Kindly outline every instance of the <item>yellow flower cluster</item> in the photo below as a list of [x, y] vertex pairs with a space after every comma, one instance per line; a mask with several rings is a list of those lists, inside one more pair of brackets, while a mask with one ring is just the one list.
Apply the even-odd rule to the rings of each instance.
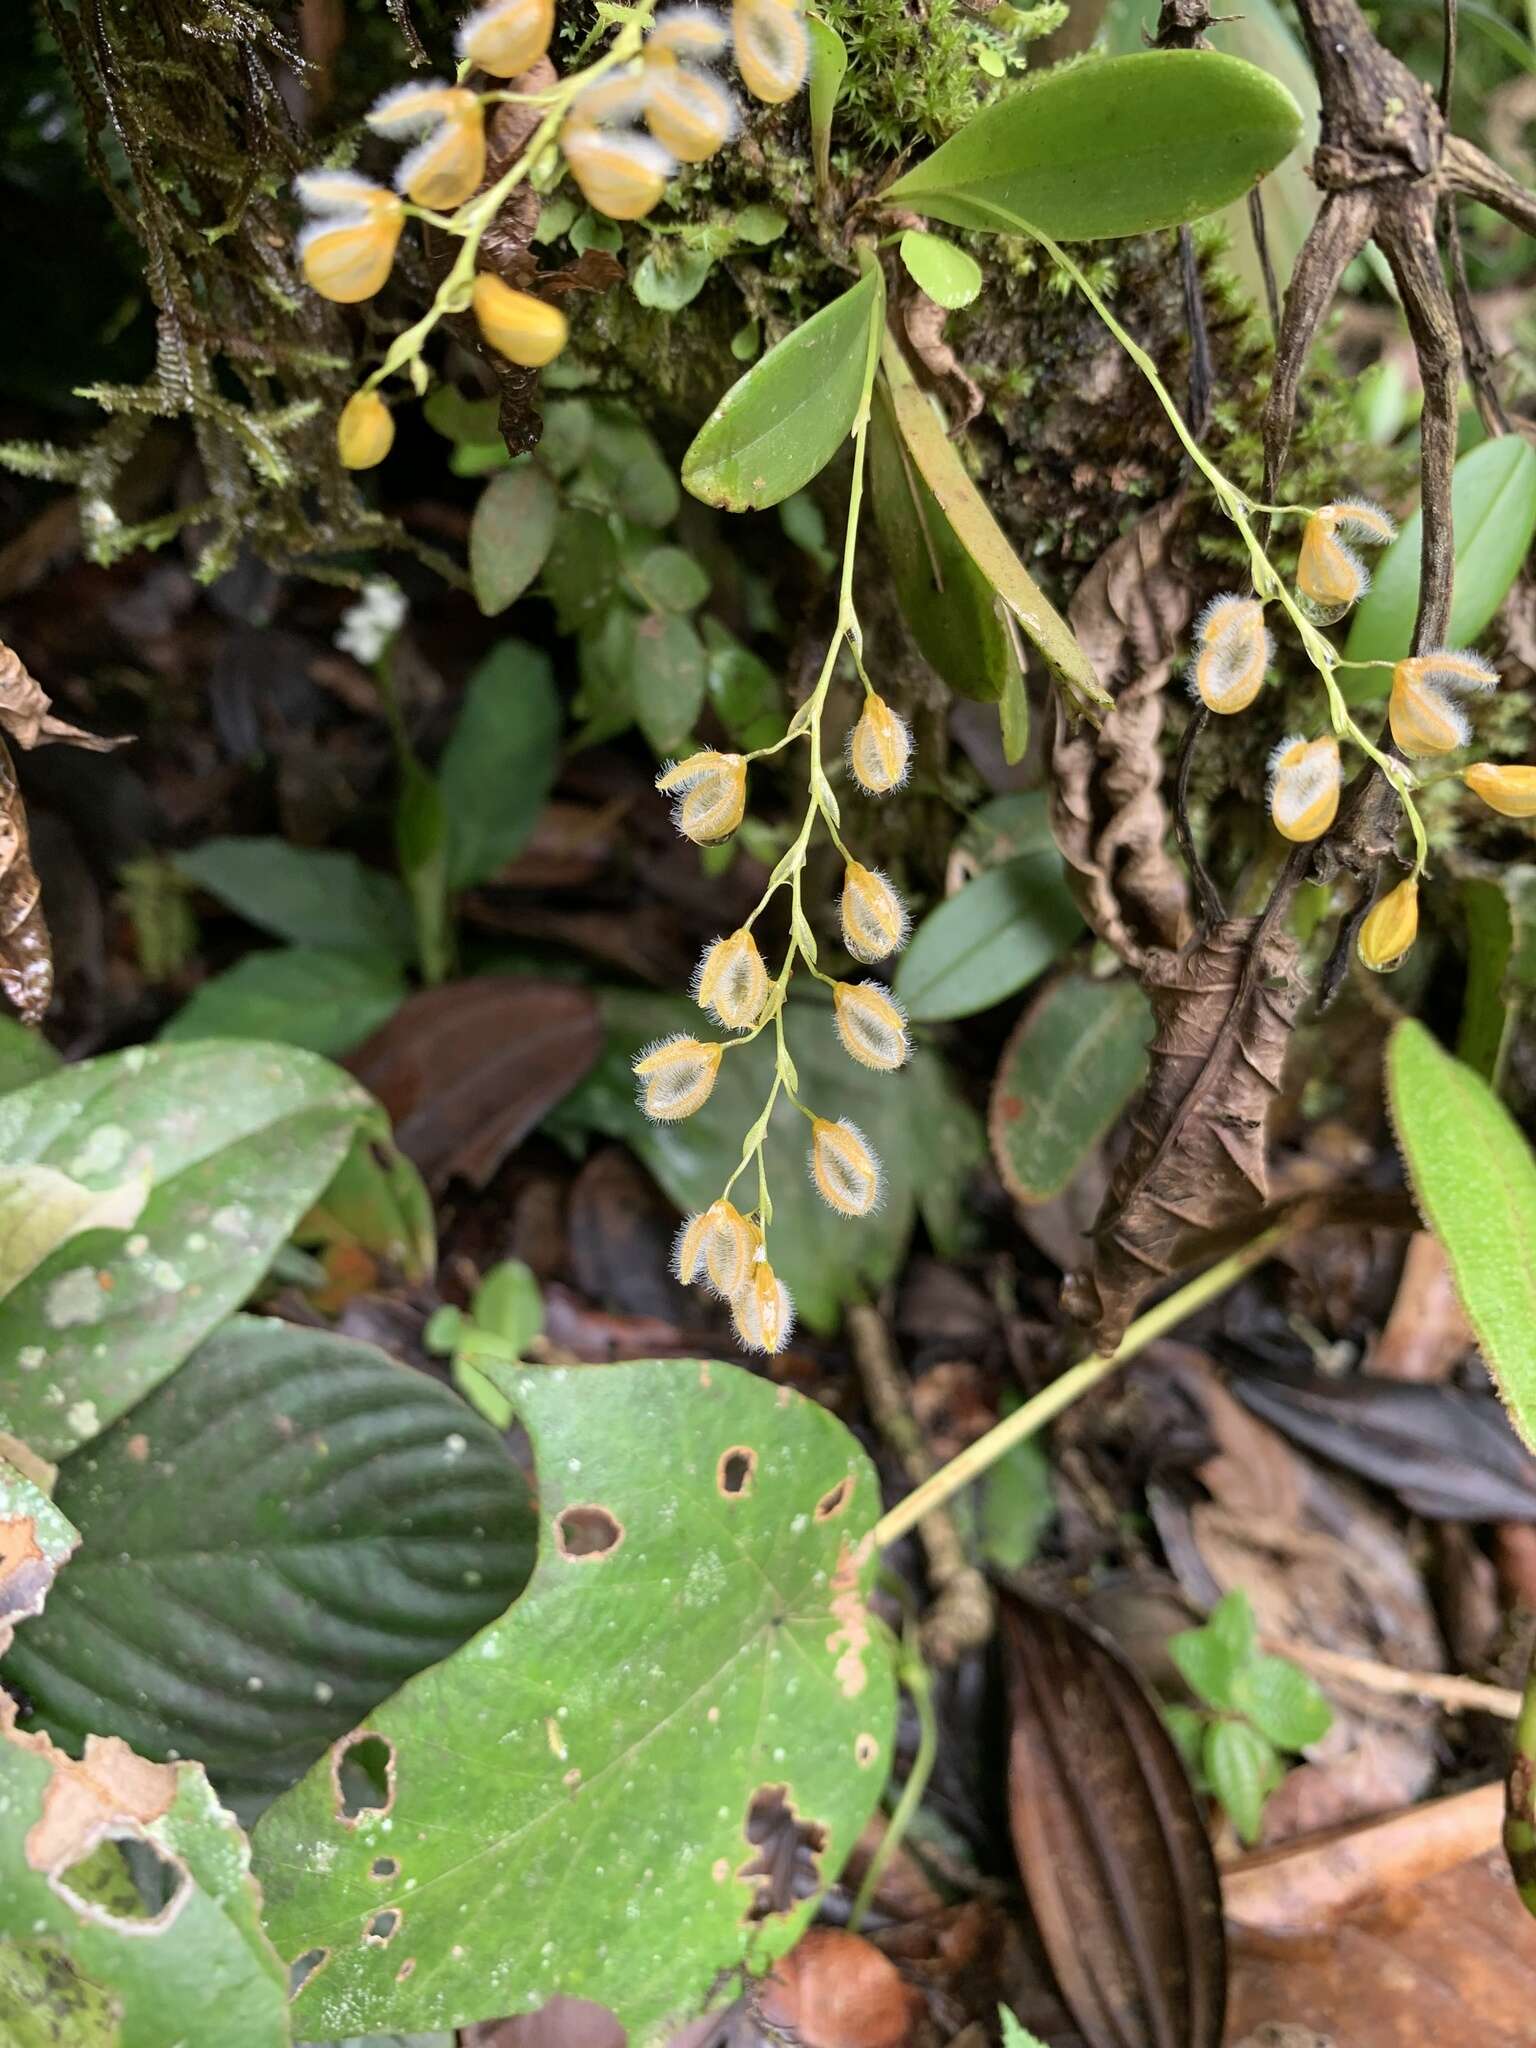
[[[767, 104], [790, 99], [806, 79], [809, 47], [802, 0], [734, 0], [730, 22], [704, 8], [678, 7], [658, 17], [639, 45], [638, 59], [615, 71], [611, 58], [547, 91], [512, 95], [434, 79], [410, 81], [385, 94], [365, 116], [367, 126], [386, 140], [410, 144], [397, 166], [394, 191], [350, 171], [310, 171], [295, 182], [307, 220], [297, 243], [302, 274], [317, 294], [352, 305], [374, 297], [389, 277], [406, 219], [416, 213], [465, 242], [472, 265], [483, 233], [506, 191], [538, 170], [542, 186], [561, 158], [589, 207], [619, 221], [642, 218], [658, 204], [678, 164], [703, 162], [733, 138], [739, 124], [735, 99], [713, 69], [733, 50], [746, 91]], [[564, 348], [569, 326], [558, 306], [480, 270], [463, 296], [441, 292], [409, 355], [412, 362], [439, 312], [471, 307], [487, 346], [521, 368], [542, 368]], [[491, 0], [464, 19], [457, 38], [461, 80], [476, 72], [501, 80], [520, 79], [547, 53], [554, 26], [554, 0]], [[385, 458], [393, 441], [393, 422], [377, 390], [382, 371], [350, 400], [336, 426], [340, 458], [349, 469], [370, 468]], [[548, 109], [528, 149], [487, 191], [486, 108], [509, 96]]]

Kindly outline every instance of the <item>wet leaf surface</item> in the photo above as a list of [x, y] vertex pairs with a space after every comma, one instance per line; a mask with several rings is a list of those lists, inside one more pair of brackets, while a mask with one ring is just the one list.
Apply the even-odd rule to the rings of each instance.
[[[490, 1369], [534, 1438], [541, 1546], [532, 1582], [511, 1611], [443, 1664], [418, 1676], [364, 1724], [364, 1733], [391, 1754], [390, 1797], [345, 1822], [328, 1762], [270, 1809], [257, 1832], [269, 1923], [281, 1952], [330, 1951], [297, 1998], [300, 2028], [443, 2025], [535, 2008], [554, 1992], [573, 1991], [611, 2006], [635, 2039], [702, 2007], [719, 1970], [783, 1954], [804, 1928], [806, 1906], [754, 1919], [752, 1812], [774, 1799], [823, 1842], [813, 1865], [823, 1883], [842, 1865], [877, 1797], [889, 1764], [893, 1703], [891, 1669], [863, 1605], [874, 1562], [865, 1540], [879, 1503], [874, 1473], [851, 1437], [816, 1405], [728, 1365], [656, 1361], [572, 1370]], [[386, 1948], [361, 1939], [382, 1908], [403, 1916]], [[667, 1445], [664, 1466], [636, 1464], [636, 1436]], [[593, 1915], [594, 1888], [633, 1908]]]

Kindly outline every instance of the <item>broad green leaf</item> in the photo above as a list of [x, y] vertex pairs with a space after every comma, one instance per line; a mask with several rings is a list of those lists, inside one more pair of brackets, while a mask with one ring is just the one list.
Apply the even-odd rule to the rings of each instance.
[[617, 404], [594, 407], [594, 431], [590, 453], [575, 486], [576, 496], [601, 500], [626, 519], [654, 530], [664, 527], [676, 517], [681, 500], [677, 476], [651, 433]]
[[733, 511], [766, 508], [802, 489], [825, 467], [854, 428], [866, 382], [871, 334], [883, 319], [883, 281], [878, 267], [872, 265], [856, 284], [769, 350], [723, 397], [685, 455], [682, 474], [686, 489], [703, 501]]
[[729, 221], [728, 232], [732, 240], [756, 247], [766, 247], [783, 237], [789, 225], [787, 214], [767, 203], [752, 203], [736, 212]]
[[63, 1948], [56, 1941], [0, 1941], [0, 2040], [9, 2048], [115, 2048], [119, 2038], [115, 2001], [104, 1987], [89, 1982], [71, 1964]]
[[971, 304], [980, 292], [983, 281], [982, 268], [970, 254], [943, 238], [928, 232], [909, 229], [902, 234], [899, 246], [902, 262], [908, 273], [927, 297], [946, 309], [955, 310]]
[[538, 445], [539, 461], [552, 475], [563, 478], [589, 456], [596, 425], [593, 409], [588, 401], [578, 398], [550, 398], [542, 401], [543, 432]]
[[575, 220], [568, 231], [570, 242], [579, 255], [593, 248], [608, 253], [616, 253], [622, 246], [622, 232], [617, 222], [597, 215], [590, 210], [584, 210]]
[[684, 613], [693, 612], [708, 597], [711, 585], [710, 576], [697, 558], [678, 546], [664, 546], [651, 549], [628, 566], [627, 574], [645, 609]]
[[81, 1536], [52, 1498], [30, 1477], [7, 1458], [0, 1456], [0, 1529], [5, 1535], [0, 1550], [0, 1651], [7, 1644], [16, 1625], [42, 1613], [56, 1577], [78, 1545]]
[[982, 109], [960, 132], [886, 189], [887, 201], [963, 227], [996, 229], [998, 209], [1061, 241], [1129, 236], [1191, 220], [1236, 200], [1291, 152], [1301, 133], [1301, 113], [1286, 88], [1251, 64], [1211, 51], [1144, 51], [1054, 71]]
[[372, 1128], [360, 1129], [336, 1173], [309, 1210], [293, 1227], [293, 1239], [300, 1245], [343, 1245], [360, 1249], [388, 1262], [406, 1280], [422, 1284], [431, 1279], [436, 1263], [435, 1221], [431, 1197], [418, 1170], [389, 1137]]
[[1077, 638], [1023, 566], [977, 489], [933, 404], [917, 384], [894, 337], [887, 331], [882, 335], [881, 362], [901, 442], [965, 551], [1066, 691], [1081, 706], [1105, 706], [1110, 702]]
[[787, 722], [781, 679], [763, 660], [735, 638], [725, 626], [711, 615], [700, 622], [708, 659], [707, 687], [710, 704], [740, 749], [745, 750], [771, 745], [783, 736]]
[[[1455, 577], [1447, 644], [1458, 648], [1473, 642], [1494, 617], [1527, 558], [1536, 532], [1536, 450], [1516, 434], [1483, 442], [1457, 461], [1453, 477], [1452, 506], [1455, 546]], [[1422, 517], [1415, 512], [1377, 565], [1373, 586], [1354, 615], [1346, 650], [1349, 660], [1396, 661], [1409, 654], [1418, 600]], [[1388, 670], [1344, 671], [1345, 696], [1356, 702], [1386, 694], [1391, 679]]]
[[95, 1229], [63, 1244], [0, 1302], [0, 1357], [20, 1368], [0, 1378], [0, 1427], [54, 1460], [93, 1437], [175, 1370], [192, 1349], [248, 1295], [297, 1221], [330, 1181], [358, 1130], [383, 1127], [380, 1109], [345, 1073], [307, 1052], [273, 1045], [216, 1041], [129, 1049], [75, 1066], [0, 1099], [0, 1156], [18, 1164], [50, 1166], [97, 1191], [147, 1172], [149, 1193], [131, 1231]]
[[639, 620], [634, 631], [630, 680], [633, 715], [659, 758], [682, 752], [704, 704], [708, 660], [695, 626], [685, 615], [657, 612]]
[[1536, 1450], [1536, 1159], [1516, 1122], [1480, 1077], [1442, 1049], [1422, 1023], [1406, 1018], [1395, 1027], [1387, 1049], [1388, 1106], [1417, 1204], [1447, 1254], [1458, 1293], [1518, 1434]]
[[504, 611], [530, 587], [542, 568], [551, 546], [560, 505], [558, 492], [543, 468], [529, 459], [494, 476], [481, 493], [472, 516], [469, 539], [469, 566], [474, 593], [481, 612], [490, 617]]
[[295, 847], [280, 838], [216, 838], [172, 857], [177, 871], [251, 923], [295, 945], [386, 951], [405, 961], [413, 955], [413, 927], [406, 893], [396, 879], [365, 867], [351, 853]]
[[930, 1022], [968, 1016], [989, 1008], [1025, 987], [1068, 949], [1083, 929], [1081, 916], [1066, 886], [1059, 857], [1053, 853], [1023, 855], [976, 877], [923, 918], [897, 967], [894, 986], [914, 1022]]
[[1177, 1633], [1169, 1638], [1168, 1649], [1176, 1669], [1193, 1692], [1208, 1705], [1220, 1709], [1235, 1707], [1235, 1682], [1242, 1659], [1217, 1631], [1207, 1626]]
[[848, 66], [847, 51], [841, 38], [827, 22], [813, 12], [805, 16], [809, 42], [809, 68], [808, 95], [814, 169], [818, 188], [825, 189], [829, 182], [829, 162], [832, 119]]
[[994, 1161], [1013, 1198], [1027, 1204], [1047, 1201], [1065, 1187], [1141, 1086], [1147, 1067], [1147, 1047], [1152, 1025], [1150, 1009], [1138, 986], [1126, 976], [1103, 980], [1075, 971], [1056, 981], [1029, 1007], [1005, 1046], [994, 1081], [989, 1110], [989, 1127]]
[[[0, 1734], [0, 1939], [43, 1943], [89, 1986], [109, 1996], [119, 2010], [113, 2048], [170, 2048], [170, 2044], [217, 2041], [221, 2048], [284, 2048], [289, 2040], [286, 1975], [258, 1920], [259, 1893], [249, 1874], [249, 1848], [233, 1816], [221, 1807], [199, 1763], [147, 1764], [116, 1738], [99, 1738], [82, 1763], [51, 1747]], [[165, 1903], [122, 1896], [121, 1884], [103, 1901], [95, 1892], [88, 1860], [100, 1841], [99, 1815], [112, 1814], [110, 1841], [143, 1845], [170, 1890]]]
[[449, 884], [456, 889], [492, 879], [523, 849], [547, 798], [557, 771], [562, 711], [547, 653], [524, 642], [506, 639], [493, 648], [471, 676], [459, 718], [437, 767], [449, 824]]
[[618, 548], [608, 518], [585, 507], [570, 507], [562, 515], [545, 568], [542, 587], [555, 608], [557, 629], [563, 635], [585, 631], [597, 624], [608, 607], [619, 584], [620, 570]]
[[1043, 788], [1006, 793], [988, 799], [971, 814], [956, 839], [952, 853], [968, 872], [982, 872], [1027, 853], [1049, 855], [1057, 850], [1050, 824], [1048, 794]]
[[39, 1031], [28, 1028], [12, 1017], [0, 1015], [0, 1095], [50, 1073], [60, 1064], [61, 1057]]
[[1251, 1845], [1258, 1840], [1265, 1803], [1283, 1772], [1272, 1745], [1244, 1720], [1220, 1719], [1207, 1727], [1203, 1752], [1204, 1769], [1212, 1789], [1245, 1844]]
[[708, 251], [689, 248], [674, 240], [655, 240], [632, 274], [631, 287], [638, 302], [643, 306], [669, 313], [680, 311], [696, 298], [710, 275], [715, 259]]
[[1237, 1672], [1233, 1689], [1235, 1705], [1269, 1742], [1285, 1750], [1300, 1751], [1322, 1740], [1332, 1724], [1332, 1710], [1325, 1695], [1304, 1671], [1281, 1657], [1256, 1654]]
[[504, 1610], [528, 1579], [535, 1531], [525, 1483], [498, 1435], [441, 1382], [396, 1363], [372, 1346], [271, 1320], [238, 1316], [204, 1343], [166, 1383], [60, 1470], [57, 1505], [80, 1529], [83, 1548], [38, 1619], [20, 1631], [3, 1670], [33, 1701], [35, 1722], [72, 1750], [89, 1730], [109, 1727], [147, 1756], [196, 1755], [227, 1799], [257, 1803], [292, 1784], [325, 1747], [417, 1671], [446, 1656]]
[[387, 952], [313, 947], [293, 947], [249, 953], [233, 967], [202, 984], [160, 1031], [160, 1043], [223, 1038], [270, 1040], [334, 1057], [346, 1053], [386, 1021], [404, 999], [405, 986], [397, 959]]
[[1178, 1749], [1192, 1783], [1197, 1790], [1205, 1789], [1203, 1747], [1208, 1718], [1203, 1710], [1178, 1702], [1162, 1706], [1161, 1716], [1167, 1731]]
[[[919, 1207], [940, 1250], [954, 1247], [961, 1230], [967, 1184], [984, 1157], [979, 1124], [934, 1054], [921, 1048], [900, 1075], [880, 1075], [855, 1065], [840, 1048], [827, 1008], [810, 1001], [790, 1005], [786, 1038], [799, 1070], [801, 1099], [820, 1114], [850, 1117], [872, 1142], [886, 1167], [881, 1208], [858, 1222], [834, 1217], [816, 1193], [808, 1175], [806, 1121], [781, 1096], [768, 1132], [767, 1163], [774, 1214], [770, 1237], [773, 1263], [793, 1295], [802, 1321], [818, 1333], [835, 1330], [844, 1305], [879, 1290], [899, 1269]], [[730, 1053], [705, 1112], [682, 1123], [656, 1124], [638, 1110], [630, 1063], [643, 1045], [674, 1032], [699, 1030], [699, 1011], [683, 998], [610, 991], [602, 998], [607, 1041], [603, 1061], [559, 1110], [559, 1128], [599, 1130], [632, 1146], [681, 1211], [700, 1210], [717, 1197], [739, 1159], [742, 1137], [760, 1113], [772, 1083], [773, 1053], [765, 1038]], [[922, 1151], [911, 1144], [915, 1126], [926, 1134]]]
[[149, 1193], [146, 1176], [132, 1173], [116, 1185], [91, 1190], [52, 1166], [32, 1164], [0, 1165], [0, 1299], [12, 1290], [61, 1244], [88, 1231], [104, 1229], [131, 1230]]
[[[282, 1954], [329, 1951], [296, 1997], [298, 2029], [441, 2026], [536, 2008], [554, 1993], [575, 1993], [611, 2006], [638, 2045], [702, 2009], [726, 1971], [762, 1965], [794, 1944], [815, 1902], [751, 1917], [774, 1859], [752, 1838], [781, 1800], [825, 1837], [816, 1865], [823, 1884], [842, 1867], [887, 1778], [894, 1722], [892, 1668], [863, 1605], [876, 1564], [867, 1536], [880, 1507], [874, 1470], [851, 1435], [819, 1405], [731, 1365], [669, 1360], [576, 1369], [490, 1368], [533, 1438], [540, 1519], [538, 1564], [521, 1600], [453, 1657], [416, 1677], [361, 1726], [393, 1756], [390, 1811], [364, 1808], [352, 1826], [340, 1819], [329, 1759], [266, 1812], [256, 1835], [268, 1925]], [[371, 1915], [391, 1908], [403, 1916], [387, 1947], [359, 1938]], [[663, 1460], [636, 1460], [638, 1442], [666, 1445]]]
[[544, 1320], [543, 1303], [537, 1277], [524, 1262], [514, 1259], [501, 1262], [491, 1269], [475, 1293], [472, 1306], [474, 1324], [504, 1339], [518, 1356], [542, 1333]]
[[1013, 642], [993, 589], [960, 541], [924, 478], [902, 448], [886, 390], [882, 386], [873, 409], [869, 442], [870, 494], [899, 606], [922, 654], [945, 683], [965, 697], [995, 703], [1020, 675]]

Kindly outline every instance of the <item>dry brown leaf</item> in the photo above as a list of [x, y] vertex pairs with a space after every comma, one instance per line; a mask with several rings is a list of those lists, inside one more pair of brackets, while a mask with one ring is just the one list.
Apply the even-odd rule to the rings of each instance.
[[1443, 1382], [1476, 1341], [1455, 1291], [1446, 1255], [1434, 1235], [1419, 1230], [1410, 1237], [1392, 1310], [1362, 1370], [1375, 1375], [1419, 1382]]
[[770, 2037], [811, 2048], [902, 2048], [914, 2026], [922, 2003], [886, 1956], [859, 1935], [828, 1927], [811, 1928], [790, 1953], [779, 1960], [754, 1992], [754, 2005]]
[[1069, 622], [1096, 672], [1116, 701], [1098, 730], [1057, 717], [1052, 758], [1052, 827], [1076, 898], [1089, 925], [1131, 966], [1139, 969], [1149, 947], [1176, 948], [1188, 931], [1188, 889], [1183, 871], [1167, 850], [1169, 823], [1161, 792], [1163, 692], [1173, 672], [1177, 646], [1188, 625], [1193, 602], [1188, 580], [1172, 563], [1169, 548], [1183, 508], [1182, 492], [1147, 513], [1100, 557], [1083, 581], [1069, 607]]
[[90, 734], [52, 715], [51, 700], [14, 651], [0, 641], [0, 729], [24, 751], [53, 742], [65, 743], [93, 752], [110, 752], [128, 743], [125, 738], [105, 738]]
[[914, 286], [901, 302], [903, 328], [912, 351], [937, 383], [947, 382], [958, 396], [958, 415], [950, 424], [951, 434], [963, 431], [982, 411], [985, 401], [978, 384], [962, 369], [958, 357], [943, 336], [949, 312]]
[[50, 1004], [53, 984], [52, 948], [41, 902], [40, 886], [31, 858], [27, 818], [10, 753], [0, 739], [0, 990], [26, 1025], [40, 1026]]
[[1131, 1136], [1094, 1229], [1094, 1264], [1069, 1279], [1062, 1296], [1070, 1314], [1093, 1326], [1096, 1347], [1113, 1350], [1145, 1291], [1200, 1255], [1213, 1231], [1231, 1229], [1267, 1201], [1265, 1119], [1279, 1084], [1290, 1033], [1303, 992], [1294, 940], [1273, 929], [1256, 944], [1257, 919], [1224, 921], [1177, 952], [1151, 949], [1142, 960], [1141, 979], [1156, 1021], [1146, 1088], [1130, 1117]]

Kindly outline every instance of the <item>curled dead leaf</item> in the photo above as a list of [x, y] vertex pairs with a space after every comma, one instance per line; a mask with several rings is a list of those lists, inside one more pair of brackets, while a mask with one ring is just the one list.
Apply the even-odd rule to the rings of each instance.
[[756, 1988], [754, 2000], [759, 2017], [772, 2036], [809, 2048], [900, 2048], [911, 2033], [921, 2002], [887, 1957], [860, 1936], [832, 1928], [813, 1927]]
[[958, 415], [951, 424], [951, 434], [961, 433], [982, 411], [985, 401], [979, 386], [963, 369], [953, 348], [944, 340], [948, 311], [915, 286], [902, 298], [902, 326], [912, 351], [937, 383], [948, 383], [959, 401]]
[[27, 818], [9, 751], [0, 739], [0, 990], [26, 1025], [39, 1026], [48, 1009], [54, 986], [51, 942], [41, 903], [41, 890], [31, 858]]

